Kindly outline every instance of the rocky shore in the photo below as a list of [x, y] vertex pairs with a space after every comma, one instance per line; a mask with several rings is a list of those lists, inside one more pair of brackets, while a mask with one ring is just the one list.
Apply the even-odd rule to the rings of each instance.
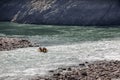
[[79, 66], [70, 67], [62, 68], [57, 68], [59, 69], [52, 71], [54, 70], [49, 71], [51, 75], [51, 76], [42, 77], [38, 77], [35, 79], [31, 79], [34, 80], [120, 80], [120, 61], [96, 61], [92, 63], [90, 63], [86, 62], [81, 64], [79, 64]]
[[12, 50], [18, 48], [32, 47], [35, 46], [28, 40], [16, 38], [0, 38], [0, 51]]

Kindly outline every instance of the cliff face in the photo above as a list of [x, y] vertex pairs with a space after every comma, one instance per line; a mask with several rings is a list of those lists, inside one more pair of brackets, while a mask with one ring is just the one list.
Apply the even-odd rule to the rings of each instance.
[[26, 23], [43, 24], [57, 24], [66, 25], [64, 24], [71, 25], [120, 25], [120, 0], [1, 0], [0, 3], [0, 21], [11, 21], [21, 23]]

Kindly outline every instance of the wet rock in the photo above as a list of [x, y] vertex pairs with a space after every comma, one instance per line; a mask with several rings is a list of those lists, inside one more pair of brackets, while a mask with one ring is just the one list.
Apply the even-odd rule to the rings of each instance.
[[66, 68], [62, 68], [62, 70], [66, 70]]
[[88, 64], [90, 62], [85, 62], [85, 64]]
[[71, 71], [72, 69], [70, 67], [66, 70]]
[[60, 76], [61, 74], [60, 73], [56, 73], [56, 74], [53, 75], [55, 76]]
[[55, 70], [50, 70], [48, 71], [53, 73], [54, 71]]
[[82, 63], [78, 65], [81, 67], [84, 67], [85, 65], [86, 64]]

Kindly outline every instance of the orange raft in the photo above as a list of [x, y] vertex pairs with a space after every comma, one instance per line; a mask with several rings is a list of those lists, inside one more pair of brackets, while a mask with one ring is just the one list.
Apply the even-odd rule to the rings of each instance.
[[44, 48], [39, 47], [39, 52], [47, 53], [48, 52], [47, 48], [44, 47]]

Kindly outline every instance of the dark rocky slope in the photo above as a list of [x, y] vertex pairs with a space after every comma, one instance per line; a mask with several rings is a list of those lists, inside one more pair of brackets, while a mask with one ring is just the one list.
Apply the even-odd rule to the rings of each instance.
[[67, 24], [68, 25], [120, 25], [120, 0], [1, 0], [0, 3], [0, 21], [11, 21], [21, 23], [25, 23], [42, 24], [55, 24], [59, 25], [59, 24], [63, 25]]

